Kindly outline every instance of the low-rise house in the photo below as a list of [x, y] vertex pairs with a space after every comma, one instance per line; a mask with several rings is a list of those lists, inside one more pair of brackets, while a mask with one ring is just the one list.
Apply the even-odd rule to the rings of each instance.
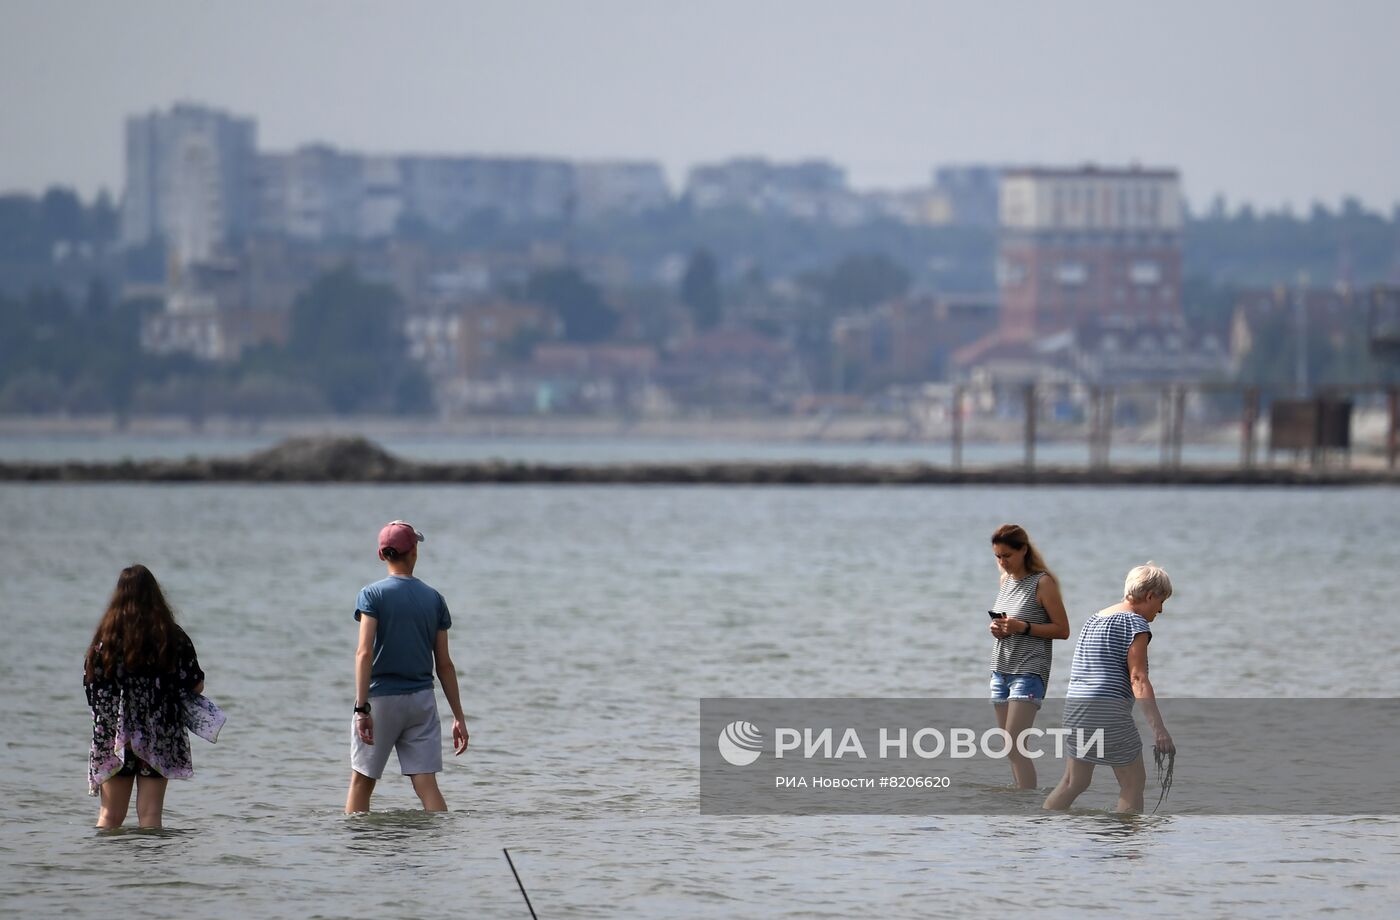
[[671, 350], [658, 375], [658, 380], [678, 403], [687, 405], [730, 406], [740, 405], [774, 407], [790, 404], [800, 391], [801, 371], [794, 352], [786, 345], [752, 330], [741, 328], [720, 328], [691, 338]]

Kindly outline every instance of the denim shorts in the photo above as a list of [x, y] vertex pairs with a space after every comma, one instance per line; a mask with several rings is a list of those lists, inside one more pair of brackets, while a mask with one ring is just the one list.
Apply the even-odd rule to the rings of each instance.
[[1005, 702], [1011, 700], [1033, 702], [1038, 709], [1046, 694], [1045, 681], [1037, 674], [1009, 674], [992, 670], [990, 682], [990, 698], [994, 703]]

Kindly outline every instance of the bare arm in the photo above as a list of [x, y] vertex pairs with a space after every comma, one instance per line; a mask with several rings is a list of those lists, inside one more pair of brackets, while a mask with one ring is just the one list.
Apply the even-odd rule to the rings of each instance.
[[[374, 642], [377, 626], [377, 619], [373, 616], [361, 612], [358, 644], [355, 656], [355, 705], [360, 706], [368, 703], [374, 650]], [[363, 741], [367, 744], [373, 744], [373, 722], [371, 714], [360, 714], [357, 718], [357, 728]]]
[[1030, 624], [1022, 620], [1008, 620], [1003, 627], [1006, 633], [1012, 635], [1023, 634], [1045, 639], [1067, 639], [1070, 635], [1070, 628], [1067, 615], [1058, 585], [1053, 576], [1047, 574], [1039, 580], [1036, 593], [1037, 600], [1045, 610], [1050, 620], [1048, 624]]
[[466, 749], [468, 742], [468, 734], [465, 724], [465, 716], [462, 707], [456, 670], [450, 656], [447, 630], [440, 629], [437, 633], [434, 649], [434, 657], [436, 673], [454, 718], [453, 731], [454, 753], [459, 755]]
[[1156, 747], [1165, 751], [1175, 751], [1174, 745], [1163, 720], [1156, 702], [1154, 689], [1149, 678], [1148, 659], [1148, 646], [1150, 639], [1150, 633], [1139, 633], [1133, 640], [1129, 648], [1127, 657], [1128, 667], [1134, 697], [1138, 700], [1154, 734], [1154, 743]]

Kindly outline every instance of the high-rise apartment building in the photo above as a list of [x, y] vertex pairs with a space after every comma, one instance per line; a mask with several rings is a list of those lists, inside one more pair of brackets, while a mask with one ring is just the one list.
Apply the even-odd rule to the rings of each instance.
[[[260, 234], [306, 241], [353, 239], [374, 235], [362, 229], [361, 213], [364, 200], [365, 158], [342, 152], [325, 145], [308, 145], [289, 153], [267, 153], [256, 156], [255, 175], [255, 229]], [[393, 232], [395, 213], [384, 233]]]
[[181, 265], [210, 259], [228, 242], [249, 230], [253, 207], [251, 191], [256, 145], [256, 122], [202, 106], [180, 104], [167, 111], [128, 118], [126, 125], [126, 180], [122, 208], [121, 239], [126, 246], [139, 246], [162, 236]]

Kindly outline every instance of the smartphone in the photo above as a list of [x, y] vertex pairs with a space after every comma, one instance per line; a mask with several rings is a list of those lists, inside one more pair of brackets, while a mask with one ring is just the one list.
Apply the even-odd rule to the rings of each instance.
[[1006, 614], [993, 611], [989, 610], [988, 612], [990, 619], [996, 619], [1005, 618]]

